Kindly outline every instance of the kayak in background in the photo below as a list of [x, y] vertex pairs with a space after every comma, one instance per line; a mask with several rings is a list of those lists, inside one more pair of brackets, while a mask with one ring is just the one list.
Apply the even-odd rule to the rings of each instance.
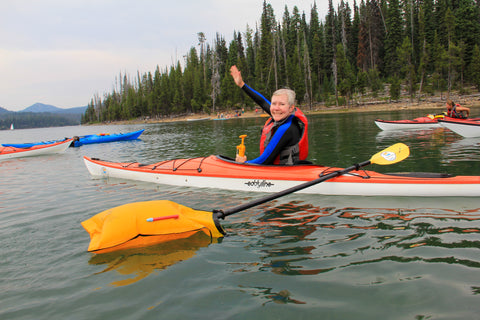
[[[381, 130], [388, 131], [392, 130], [417, 129], [421, 129], [421, 130], [441, 127], [439, 120], [443, 119], [447, 120], [466, 121], [465, 119], [461, 119], [448, 117], [442, 114], [435, 115], [431, 114], [426, 116], [421, 117], [410, 120], [388, 120], [376, 119], [375, 123]], [[471, 120], [480, 120], [480, 118], [472, 118]]]
[[144, 129], [136, 131], [127, 133], [112, 134], [106, 133], [76, 137], [74, 137], [74, 143], [72, 144], [75, 148], [85, 144], [105, 143], [112, 142], [120, 141], [135, 140], [144, 132]]
[[475, 137], [480, 137], [480, 121], [473, 120], [453, 119], [443, 119], [438, 122], [444, 127], [464, 137], [470, 138]]
[[[76, 136], [71, 139], [75, 142], [71, 144], [71, 147], [78, 147], [84, 144], [103, 143], [119, 141], [132, 140], [138, 139], [139, 136], [143, 133], [144, 129], [136, 131], [127, 133], [112, 134], [106, 133], [89, 135], [81, 136]], [[46, 141], [31, 143], [6, 144], [2, 144], [2, 146], [7, 147], [25, 148], [29, 148], [38, 145], [48, 145], [59, 142], [64, 141], [71, 138], [64, 138], [66, 139], [58, 140]]]
[[[324, 175], [340, 170], [339, 168], [308, 164], [287, 166], [275, 165], [242, 164], [225, 157], [212, 155], [207, 157], [168, 160], [152, 164], [142, 164], [137, 162], [123, 163], [104, 161], [94, 158], [84, 157], [85, 165], [92, 176], [99, 178], [118, 178], [170, 185], [192, 187], [213, 188], [253, 192], [278, 192], [305, 182], [314, 180]], [[433, 173], [405, 173], [383, 174], [371, 171], [362, 170], [352, 172], [329, 180], [317, 185], [309, 187], [299, 192], [314, 194], [329, 195], [388, 196], [432, 196], [436, 197], [465, 196], [480, 197], [480, 176], [452, 176], [447, 174]]]
[[191, 118], [185, 120], [187, 121], [201, 121], [210, 120], [210, 117], [205, 117], [203, 118]]
[[61, 153], [65, 151], [72, 143], [73, 139], [66, 139], [66, 140], [49, 144], [35, 145], [35, 146], [20, 148], [8, 146], [9, 147], [0, 147], [0, 160], [23, 157], [42, 155], [48, 154]]
[[[10, 143], [2, 144], [3, 147], [26, 148], [30, 148], [34, 146], [43, 145], [49, 145], [64, 141], [69, 140], [73, 140], [73, 138], [65, 138], [63, 139], [46, 141], [31, 143]], [[74, 144], [70, 145], [73, 146], [73, 145]]]

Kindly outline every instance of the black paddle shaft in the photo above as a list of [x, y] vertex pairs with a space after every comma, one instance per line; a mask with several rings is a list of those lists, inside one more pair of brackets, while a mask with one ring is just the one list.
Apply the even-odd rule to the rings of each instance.
[[351, 171], [356, 170], [367, 165], [372, 164], [370, 160], [363, 162], [344, 169], [343, 170], [339, 170], [323, 176], [317, 179], [310, 181], [304, 183], [264, 197], [235, 207], [223, 210], [221, 209], [217, 209], [213, 210], [213, 212], [217, 218], [222, 219], [230, 215], [250, 208], [270, 201], [289, 194], [309, 187], [314, 185], [336, 177], [347, 173]]

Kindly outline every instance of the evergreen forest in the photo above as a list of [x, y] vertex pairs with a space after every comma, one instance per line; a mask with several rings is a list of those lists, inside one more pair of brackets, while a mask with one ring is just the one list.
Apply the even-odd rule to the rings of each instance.
[[480, 90], [480, 0], [366, 0], [341, 2], [336, 6], [329, 0], [329, 10], [325, 17], [319, 17], [316, 4], [313, 0], [310, 13], [300, 12], [296, 6], [290, 11], [286, 5], [281, 17], [276, 17], [272, 7], [267, 1], [263, 1], [260, 18], [256, 26], [247, 26], [244, 32], [234, 31], [232, 40], [227, 44], [224, 36], [217, 33], [214, 39], [207, 40], [204, 32], [198, 32], [198, 42], [184, 56], [184, 61], [179, 61], [167, 67], [158, 67], [154, 71], [133, 76], [122, 73], [115, 79], [115, 90], [102, 96], [97, 94], [92, 98], [82, 119], [83, 123], [134, 119], [161, 118], [198, 113], [211, 114], [241, 108], [253, 108], [253, 103], [234, 83], [229, 73], [230, 66], [237, 65], [246, 83], [269, 98], [277, 88], [288, 87], [296, 90], [298, 103], [307, 111], [321, 104], [328, 106], [354, 106], [368, 97], [376, 97], [382, 92], [387, 92], [389, 101], [394, 101], [405, 95], [413, 102], [441, 93], [447, 96], [454, 90], [462, 94]]

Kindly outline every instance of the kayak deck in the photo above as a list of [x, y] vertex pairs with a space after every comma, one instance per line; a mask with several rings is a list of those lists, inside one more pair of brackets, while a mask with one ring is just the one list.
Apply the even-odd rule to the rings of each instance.
[[[91, 175], [95, 177], [128, 179], [169, 185], [212, 188], [231, 190], [263, 192], [278, 192], [305, 182], [313, 180], [342, 168], [330, 167], [310, 164], [289, 166], [242, 164], [221, 156], [209, 156], [189, 159], [176, 159], [164, 161], [153, 164], [143, 164], [136, 162], [124, 163], [104, 161], [94, 158], [84, 157], [85, 164]], [[326, 181], [299, 191], [305, 193], [331, 195], [353, 195], [376, 196], [382, 195], [395, 196], [480, 196], [480, 176], [452, 176], [443, 174], [427, 173], [406, 173], [384, 174], [366, 170], [358, 170]]]

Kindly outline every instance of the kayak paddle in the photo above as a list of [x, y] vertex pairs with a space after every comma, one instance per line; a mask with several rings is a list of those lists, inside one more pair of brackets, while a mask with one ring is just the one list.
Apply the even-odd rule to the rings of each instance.
[[87, 251], [94, 251], [114, 247], [141, 236], [161, 236], [202, 231], [213, 238], [223, 237], [226, 233], [218, 220], [223, 219], [227, 216], [309, 187], [371, 164], [388, 165], [400, 162], [409, 156], [409, 147], [402, 143], [397, 143], [375, 154], [368, 160], [344, 169], [332, 172], [316, 179], [238, 206], [224, 210], [216, 209], [211, 212], [195, 210], [168, 200], [161, 200], [130, 203], [106, 210], [82, 222], [82, 225], [89, 234], [91, 240]]

